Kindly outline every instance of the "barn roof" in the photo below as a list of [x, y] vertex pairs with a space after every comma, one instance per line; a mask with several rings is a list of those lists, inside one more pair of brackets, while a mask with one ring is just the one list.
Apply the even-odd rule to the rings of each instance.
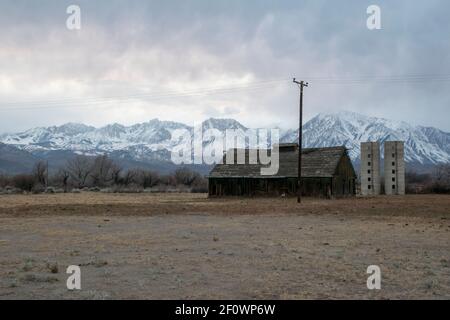
[[[248, 158], [249, 150], [245, 150], [246, 158], [245, 164], [226, 164], [225, 157], [224, 158], [223, 164], [217, 164], [210, 173], [209, 177], [214, 178], [247, 177], [298, 177], [298, 146], [295, 144], [281, 144], [279, 155], [279, 169], [277, 174], [272, 176], [261, 176], [261, 169], [262, 165], [258, 162], [258, 164], [249, 164]], [[346, 155], [346, 147], [340, 147], [316, 148], [304, 148], [302, 151], [302, 177], [332, 177], [335, 173], [338, 164], [343, 155]], [[264, 167], [268, 167], [266, 164]], [[236, 152], [235, 157], [236, 160]]]

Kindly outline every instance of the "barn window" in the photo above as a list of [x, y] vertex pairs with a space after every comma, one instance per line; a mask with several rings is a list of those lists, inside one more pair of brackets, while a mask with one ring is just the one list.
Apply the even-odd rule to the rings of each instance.
[[395, 174], [395, 170], [392, 170], [392, 174]]
[[371, 166], [371, 162], [368, 162], [368, 166]]
[[395, 177], [394, 178], [393, 176], [392, 181], [395, 182]]
[[395, 158], [395, 153], [392, 153], [392, 158]]
[[368, 174], [371, 174], [371, 170], [368, 170]]
[[392, 162], [392, 166], [395, 166], [395, 162]]
[[395, 189], [395, 185], [392, 185], [392, 189], [394, 190]]
[[370, 190], [372, 186], [370, 185], [368, 185], [368, 189]]
[[371, 180], [370, 176], [368, 179], [369, 183]]

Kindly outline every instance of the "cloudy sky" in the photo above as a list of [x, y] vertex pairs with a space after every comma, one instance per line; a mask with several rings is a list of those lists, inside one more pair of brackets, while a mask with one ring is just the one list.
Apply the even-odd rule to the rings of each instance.
[[[68, 122], [81, 122], [96, 126], [116, 122], [128, 125], [156, 118], [192, 124], [210, 117], [234, 118], [251, 127], [295, 127], [298, 120], [298, 91], [292, 83], [292, 76], [309, 81], [310, 85], [305, 92], [305, 116], [307, 120], [319, 112], [335, 112], [346, 110], [436, 127], [450, 132], [450, 4], [449, 0], [407, 1], [356, 0], [352, 1], [222, 0], [113, 1], [43, 1], [0, 0], [0, 132], [15, 132], [37, 126], [59, 125]], [[81, 30], [68, 30], [66, 8], [73, 3], [81, 7]], [[371, 3], [381, 7], [381, 30], [368, 30], [366, 9]]]

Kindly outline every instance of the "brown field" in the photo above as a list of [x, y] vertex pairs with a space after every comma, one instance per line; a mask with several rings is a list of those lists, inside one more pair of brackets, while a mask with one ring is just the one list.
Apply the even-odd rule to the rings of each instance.
[[[450, 299], [450, 196], [435, 195], [328, 200], [306, 199], [301, 206], [293, 199], [209, 199], [204, 195], [180, 194], [118, 194], [83, 193], [46, 195], [0, 195], [0, 299], [206, 299], [324, 299], [328, 298], [385, 299]], [[68, 291], [66, 287], [66, 269], [68, 265], [80, 265], [82, 274], [82, 291]], [[368, 265], [379, 265], [382, 272], [382, 290], [369, 291], [366, 286]]]

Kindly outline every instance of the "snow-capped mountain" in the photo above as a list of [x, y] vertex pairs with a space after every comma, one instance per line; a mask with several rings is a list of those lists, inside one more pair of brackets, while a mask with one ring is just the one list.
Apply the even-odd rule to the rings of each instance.
[[[136, 161], [150, 162], [155, 160], [162, 161], [170, 161], [171, 151], [182, 144], [188, 144], [185, 150], [193, 148], [191, 141], [195, 141], [194, 132], [200, 130], [203, 135], [207, 130], [214, 129], [223, 135], [227, 129], [235, 129], [241, 137], [245, 137], [246, 128], [235, 119], [216, 119], [212, 118], [205, 121], [197, 128], [180, 123], [154, 119], [147, 122], [128, 126], [124, 126], [116, 123], [99, 128], [78, 124], [69, 123], [58, 127], [43, 127], [35, 128], [16, 134], [6, 134], [0, 135], [0, 142], [41, 157], [45, 157], [50, 153], [60, 151], [69, 151], [76, 154], [92, 155], [111, 154], [116, 157], [129, 159]], [[189, 134], [189, 139], [172, 139], [178, 129]], [[205, 134], [203, 145], [219, 142], [208, 139]]]
[[128, 150], [135, 153], [136, 157], [147, 152], [153, 152], [163, 150], [170, 150], [172, 146], [171, 137], [173, 131], [177, 129], [184, 129], [191, 130], [191, 128], [181, 123], [170, 122], [153, 119], [151, 121], [127, 127], [116, 123], [98, 129], [93, 127], [80, 124], [66, 124], [59, 127], [37, 128], [31, 129], [21, 133], [15, 134], [5, 134], [0, 137], [0, 141], [6, 144], [10, 144], [32, 153], [39, 151], [69, 150], [77, 153], [90, 154], [100, 154]]
[[[169, 161], [171, 151], [182, 143], [188, 143], [180, 139], [172, 139], [175, 130], [184, 129], [193, 137], [196, 128], [180, 123], [154, 119], [147, 122], [128, 126], [113, 124], [98, 128], [81, 124], [69, 123], [65, 125], [31, 129], [20, 133], [0, 135], [0, 143], [11, 145], [21, 150], [42, 158], [51, 153], [78, 154], [94, 155], [107, 153], [119, 158], [128, 159], [135, 162], [149, 163], [153, 161]], [[442, 162], [450, 162], [450, 134], [431, 127], [413, 126], [407, 123], [372, 117], [350, 112], [342, 112], [333, 114], [320, 114], [313, 118], [304, 125], [303, 137], [305, 147], [346, 146], [353, 160], [358, 161], [360, 150], [360, 143], [366, 141], [386, 141], [401, 140], [405, 141], [405, 157], [407, 162], [427, 165]], [[201, 129], [204, 134], [207, 129], [214, 129], [224, 134], [227, 129], [234, 129], [243, 137], [247, 128], [234, 119], [215, 119], [211, 118], [203, 122]], [[298, 138], [298, 130], [288, 130], [281, 133], [281, 142], [296, 142]], [[205, 137], [203, 145], [218, 142]]]
[[[311, 147], [321, 147], [341, 145], [345, 145], [349, 150], [349, 154], [353, 160], [358, 160], [360, 152], [360, 143], [367, 141], [378, 141], [381, 143], [385, 141], [405, 141], [405, 160], [410, 163], [429, 164], [434, 164], [444, 162], [450, 162], [450, 133], [444, 132], [435, 128], [419, 126], [413, 126], [405, 122], [394, 121], [381, 118], [370, 117], [352, 112], [341, 112], [333, 114], [319, 114], [304, 125], [303, 132], [303, 136], [304, 146]], [[283, 135], [282, 140], [288, 142], [297, 141], [298, 137], [298, 130], [290, 130]], [[383, 154], [383, 143], [382, 146], [382, 156]]]

